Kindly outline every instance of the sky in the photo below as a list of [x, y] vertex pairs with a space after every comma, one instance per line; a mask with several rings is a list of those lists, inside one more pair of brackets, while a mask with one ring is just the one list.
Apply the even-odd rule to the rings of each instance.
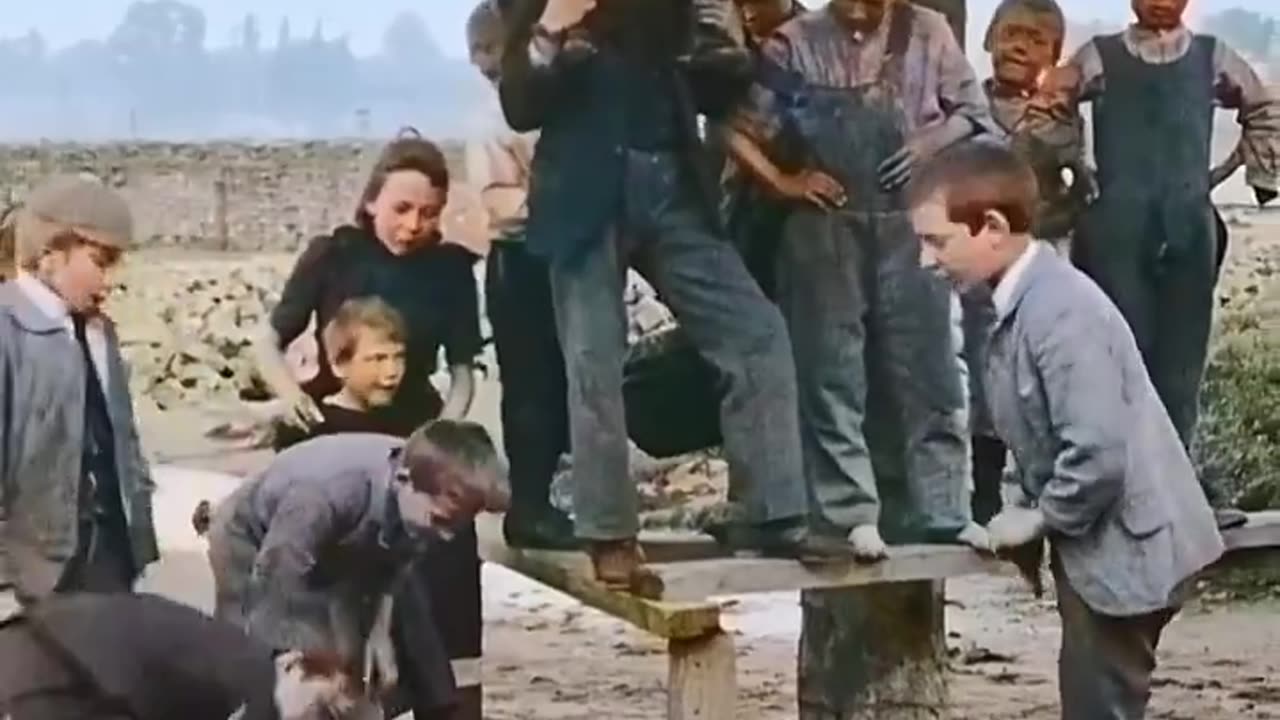
[[[464, 55], [463, 29], [466, 17], [476, 0], [294, 0], [185, 0], [203, 10], [208, 21], [208, 42], [212, 45], [229, 44], [237, 25], [248, 12], [257, 13], [265, 42], [273, 42], [280, 19], [288, 16], [294, 36], [308, 36], [317, 21], [322, 22], [327, 37], [348, 34], [353, 50], [360, 54], [375, 52], [388, 21], [400, 10], [414, 10], [424, 17], [443, 52], [456, 58]], [[0, 0], [0, 37], [25, 34], [30, 28], [37, 28], [55, 49], [84, 39], [105, 37], [122, 17], [131, 0]], [[1071, 19], [1082, 22], [1095, 19], [1119, 23], [1128, 17], [1129, 0], [1059, 0]], [[1192, 0], [1192, 13], [1209, 13], [1233, 6], [1280, 15], [1276, 0]], [[971, 38], [976, 26], [989, 15], [997, 0], [970, 0]], [[822, 0], [801, 0], [812, 6]]]

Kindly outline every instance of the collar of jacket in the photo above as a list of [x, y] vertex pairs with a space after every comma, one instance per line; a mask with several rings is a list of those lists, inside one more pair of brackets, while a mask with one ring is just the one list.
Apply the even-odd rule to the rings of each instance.
[[1008, 299], [1007, 307], [999, 310], [996, 327], [1002, 326], [1012, 317], [1029, 288], [1039, 275], [1047, 271], [1049, 264], [1059, 260], [1055, 250], [1046, 243], [1036, 240], [1036, 251], [1023, 272], [1016, 280]]
[[41, 334], [46, 334], [64, 331], [63, 319], [51, 318], [33, 302], [14, 280], [0, 285], [0, 307], [7, 307], [15, 321], [24, 329], [30, 332]]

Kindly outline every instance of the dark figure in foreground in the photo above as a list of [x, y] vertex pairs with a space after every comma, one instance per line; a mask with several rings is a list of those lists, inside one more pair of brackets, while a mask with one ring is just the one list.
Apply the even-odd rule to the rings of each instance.
[[993, 552], [1038, 557], [1035, 548], [1048, 540], [1063, 629], [1059, 681], [1064, 720], [1139, 720], [1145, 714], [1160, 634], [1187, 598], [1196, 574], [1223, 554], [1223, 543], [1186, 451], [1149, 378], [1131, 330], [1115, 306], [1091, 280], [1030, 234], [1039, 197], [1032, 168], [1007, 149], [971, 144], [940, 156], [917, 180], [911, 192], [913, 222], [924, 241], [921, 262], [964, 286], [991, 285], [997, 316], [986, 371], [986, 385], [995, 427], [1017, 461], [1016, 486], [1007, 494], [1017, 499], [987, 524]]
[[360, 681], [330, 656], [292, 651], [279, 654], [244, 634], [240, 628], [214, 620], [194, 609], [154, 595], [82, 593], [53, 596], [30, 607], [24, 615], [0, 625], [0, 716], [15, 720], [243, 720], [382, 720], [377, 706], [365, 698]]
[[817, 538], [807, 528], [794, 368], [786, 329], [778, 310], [765, 298], [733, 247], [723, 240], [715, 180], [701, 167], [702, 147], [695, 127], [698, 110], [716, 114], [711, 90], [738, 82], [736, 76], [725, 81], [715, 60], [692, 53], [694, 23], [688, 3], [672, 0], [614, 0], [592, 11], [589, 0], [518, 3], [499, 83], [501, 104], [510, 126], [517, 131], [542, 130], [533, 160], [526, 242], [530, 250], [549, 259], [559, 336], [567, 363], [576, 533], [587, 542], [597, 578], [613, 588], [637, 589], [656, 578], [643, 569], [644, 557], [637, 543], [639, 498], [630, 480], [621, 379], [626, 340], [623, 300], [623, 273], [632, 261], [639, 262], [695, 346], [723, 378], [722, 427], [731, 474], [752, 525], [735, 541], [773, 555], [816, 561], [843, 560], [852, 556], [847, 542]]

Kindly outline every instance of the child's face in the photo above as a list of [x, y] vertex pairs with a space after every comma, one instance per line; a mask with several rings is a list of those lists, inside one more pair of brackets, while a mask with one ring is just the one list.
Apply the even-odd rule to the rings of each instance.
[[94, 314], [98, 312], [105, 301], [109, 288], [109, 273], [118, 260], [118, 253], [94, 243], [80, 242], [65, 250], [50, 251], [39, 260], [38, 275], [56, 291], [73, 313]]
[[408, 473], [403, 473], [396, 479], [397, 499], [401, 517], [407, 526], [420, 533], [429, 533], [445, 541], [452, 540], [457, 528], [484, 510], [484, 499], [479, 493], [471, 491], [462, 474], [473, 471], [452, 465], [435, 469], [437, 490], [432, 493], [415, 487], [410, 480]]
[[941, 194], [935, 194], [931, 199], [912, 209], [911, 217], [914, 228], [921, 239], [921, 267], [945, 276], [958, 289], [963, 291], [986, 282], [1000, 270], [1001, 255], [998, 249], [1007, 233], [995, 223], [987, 223], [976, 236], [967, 224], [955, 222], [950, 219], [945, 200]]
[[354, 350], [349, 360], [334, 367], [335, 374], [341, 379], [348, 394], [368, 408], [384, 407], [392, 402], [401, 383], [405, 372], [406, 352], [404, 344], [380, 330], [362, 327], [355, 330]]
[[1132, 0], [1132, 8], [1135, 14], [1139, 25], [1145, 28], [1155, 30], [1173, 30], [1181, 25], [1183, 16], [1188, 6], [1188, 0]]
[[502, 45], [501, 38], [475, 37], [469, 47], [470, 61], [490, 83], [495, 85], [499, 82], [501, 59]]
[[854, 30], [863, 33], [871, 32], [878, 28], [891, 4], [898, 0], [831, 0], [828, 6], [835, 16]]
[[415, 170], [400, 170], [388, 174], [377, 196], [364, 207], [372, 219], [375, 235], [392, 254], [399, 256], [406, 255], [428, 244], [439, 236], [441, 220], [448, 194], [446, 189], [435, 186], [427, 176]]
[[992, 49], [993, 72], [998, 82], [1011, 87], [1028, 90], [1034, 89], [1041, 74], [1057, 62], [1062, 44], [1062, 38], [1055, 21], [1051, 16], [1022, 8], [1017, 8], [1005, 14], [995, 28]]

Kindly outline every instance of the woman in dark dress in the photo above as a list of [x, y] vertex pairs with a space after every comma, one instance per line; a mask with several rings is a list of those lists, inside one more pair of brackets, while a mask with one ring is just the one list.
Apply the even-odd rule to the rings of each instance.
[[[347, 299], [374, 297], [386, 303], [402, 317], [406, 328], [404, 377], [387, 411], [396, 418], [396, 426], [414, 426], [438, 417], [460, 419], [469, 411], [474, 395], [473, 363], [481, 348], [477, 288], [473, 269], [478, 258], [465, 248], [442, 242], [440, 224], [449, 189], [449, 174], [443, 153], [431, 142], [416, 136], [401, 136], [387, 145], [377, 160], [355, 212], [354, 223], [312, 240], [299, 258], [256, 346], [261, 375], [285, 403], [284, 422], [308, 433], [326, 420], [319, 404], [342, 389], [324, 347], [323, 329]], [[481, 657], [479, 565], [474, 530], [471, 526], [424, 563], [409, 581], [425, 586], [435, 620], [452, 658], [461, 661]], [[285, 360], [285, 349], [315, 320], [317, 349], [317, 377], [301, 385]], [[394, 631], [398, 645], [407, 649], [411, 666], [414, 626], [424, 621], [409, 591], [397, 596]], [[429, 693], [416, 691], [413, 667], [400, 668], [417, 719], [456, 716]], [[479, 717], [479, 688], [470, 688], [445, 702], [456, 707], [457, 718]], [[449, 366], [450, 384], [443, 399], [430, 382], [442, 346]]]

